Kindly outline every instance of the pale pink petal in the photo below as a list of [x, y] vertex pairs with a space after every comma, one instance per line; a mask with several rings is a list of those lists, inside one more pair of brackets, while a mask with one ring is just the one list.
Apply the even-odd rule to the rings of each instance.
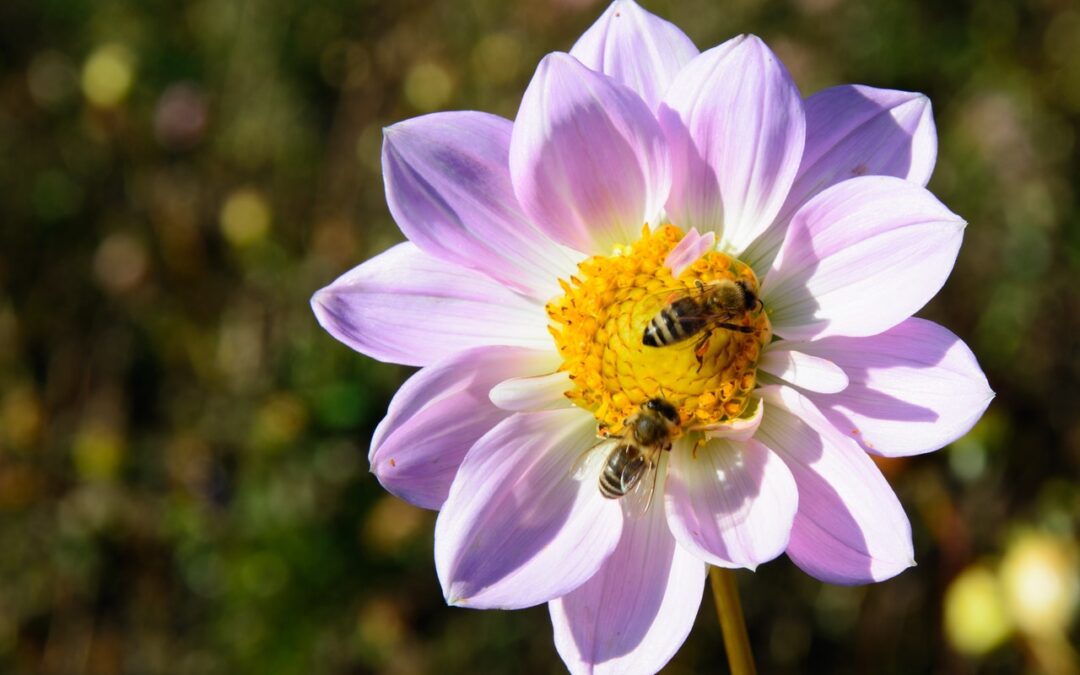
[[[505, 410], [524, 412], [565, 408], [575, 405], [564, 395], [574, 387], [566, 370], [528, 377], [520, 377], [504, 380], [490, 390], [490, 399], [493, 404]], [[561, 361], [554, 366], [562, 365]]]
[[702, 236], [695, 228], [691, 228], [685, 235], [678, 245], [669, 252], [664, 263], [671, 271], [672, 277], [678, 278], [686, 268], [706, 253], [714, 249], [716, 240], [715, 234], [711, 231]]
[[334, 337], [355, 350], [382, 361], [421, 366], [477, 346], [504, 345], [551, 350], [551, 339], [543, 306], [505, 288], [486, 275], [433, 258], [407, 242], [395, 246], [346, 273], [311, 297], [311, 304], [319, 323]]
[[864, 175], [885, 175], [898, 177], [924, 186], [929, 179], [936, 161], [937, 137], [929, 99], [921, 94], [856, 85], [845, 85], [824, 90], [808, 98], [805, 103], [807, 125], [806, 145], [795, 181], [780, 213], [773, 225], [749, 247], [743, 259], [760, 271], [767, 270], [782, 242], [788, 223], [802, 205], [828, 187], [853, 177]]
[[407, 380], [395, 395], [384, 418], [373, 435], [369, 457], [372, 471], [389, 492], [422, 508], [438, 509], [446, 499], [452, 481], [466, 453], [481, 436], [512, 413], [494, 406], [488, 399], [489, 390], [504, 379], [545, 371], [557, 366], [560, 359], [554, 350], [538, 351], [515, 347], [480, 347], [456, 354], [424, 368]]
[[435, 565], [448, 603], [477, 608], [523, 608], [564, 596], [593, 576], [617, 545], [624, 520], [618, 502], [602, 498], [597, 487], [598, 473], [579, 479], [574, 474], [575, 465], [586, 450], [595, 443], [595, 419], [585, 411], [574, 409], [514, 414], [474, 444], [461, 466], [435, 526]]
[[915, 184], [893, 177], [860, 177], [840, 183], [819, 194], [799, 210], [788, 229], [783, 246], [763, 282], [761, 295], [776, 334], [786, 339], [803, 340], [833, 335], [863, 336], [881, 333], [909, 317], [938, 292], [953, 267], [966, 223], [940, 203], [930, 192]]
[[843, 392], [831, 395], [807, 394], [843, 434], [853, 436], [867, 450], [884, 456], [903, 456], [933, 451], [954, 441], [966, 433], [982, 415], [994, 395], [974, 355], [961, 339], [946, 329], [929, 321], [912, 318], [879, 335], [862, 338], [829, 337], [804, 346], [808, 353], [829, 359], [846, 371], [851, 383]]
[[684, 642], [694, 623], [702, 597], [706, 570], [705, 564], [676, 543], [667, 526], [661, 494], [657, 494], [655, 503], [641, 519], [626, 521], [618, 546], [598, 572], [582, 586], [549, 604], [557, 650], [571, 673], [601, 675], [656, 672], [666, 664]]
[[673, 174], [672, 191], [667, 203], [668, 216], [679, 227], [719, 232], [723, 249], [739, 253], [774, 220], [792, 184], [803, 152], [805, 121], [800, 94], [782, 63], [757, 36], [742, 35], [705, 52], [686, 65], [668, 91], [660, 110], [660, 121], [671, 146]]
[[773, 386], [759, 389], [770, 406], [769, 412], [759, 431], [758, 438], [776, 452], [788, 465], [798, 486], [799, 506], [787, 551], [789, 558], [809, 574], [828, 583], [857, 584], [888, 579], [915, 564], [909, 522], [896, 496], [869, 456], [855, 443], [837, 432], [808, 400], [789, 387]]
[[632, 0], [615, 0], [604, 13], [579, 39], [569, 53], [588, 67], [609, 76], [633, 90], [655, 111], [665, 92], [683, 66], [699, 53], [691, 40], [675, 25], [643, 9]]
[[805, 343], [786, 341], [780, 341], [767, 346], [758, 365], [759, 369], [806, 390], [827, 393], [843, 391], [848, 385], [848, 377], [842, 368], [825, 358], [814, 356], [805, 349]]
[[672, 450], [667, 479], [665, 504], [669, 526], [678, 543], [701, 559], [716, 566], [755, 568], [759, 564], [775, 558], [785, 550], [798, 502], [798, 494], [790, 472], [783, 462], [765, 446], [753, 439], [742, 442], [714, 438], [693, 452], [693, 443], [686, 441], [678, 442]]
[[410, 241], [432, 256], [480, 271], [514, 289], [545, 301], [559, 293], [557, 279], [575, 271], [576, 257], [535, 228], [522, 211], [513, 192], [509, 170], [509, 147], [513, 124], [508, 120], [479, 111], [435, 113], [398, 123], [385, 130], [382, 159], [387, 202], [396, 222]]
[[568, 54], [554, 53], [543, 58], [526, 92], [514, 125], [510, 151], [511, 177], [519, 201], [537, 225], [555, 240], [584, 252], [608, 253], [614, 245], [638, 240], [644, 223], [656, 220], [666, 200], [670, 184], [670, 165], [663, 134], [647, 105], [631, 90], [608, 77], [587, 68]]

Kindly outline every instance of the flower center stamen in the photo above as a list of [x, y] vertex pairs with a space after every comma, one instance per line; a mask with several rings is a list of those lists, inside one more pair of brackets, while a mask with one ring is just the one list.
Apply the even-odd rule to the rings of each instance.
[[618, 246], [611, 256], [594, 256], [578, 264], [579, 274], [560, 282], [565, 294], [548, 303], [549, 328], [574, 386], [565, 395], [578, 405], [594, 414], [601, 428], [619, 434], [625, 421], [648, 399], [659, 396], [671, 402], [679, 411], [681, 426], [688, 429], [722, 424], [737, 419], [747, 408], [756, 380], [756, 366], [762, 348], [771, 338], [771, 324], [760, 306], [721, 321], [750, 328], [750, 333], [715, 326], [722, 320], [714, 320], [690, 338], [658, 347], [643, 344], [644, 329], [659, 312], [679, 297], [703, 298], [703, 290], [725, 280], [743, 283], [756, 297], [759, 283], [749, 266], [722, 252], [708, 251], [674, 278], [664, 261], [683, 236], [681, 229], [668, 224], [653, 232], [645, 227], [641, 238], [629, 246]]

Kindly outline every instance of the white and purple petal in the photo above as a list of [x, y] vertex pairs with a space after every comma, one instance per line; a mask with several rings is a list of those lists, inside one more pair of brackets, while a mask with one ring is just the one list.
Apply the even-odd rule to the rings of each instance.
[[895, 494], [869, 456], [849, 438], [839, 434], [810, 401], [787, 386], [768, 386], [759, 390], [769, 405], [769, 413], [759, 430], [758, 438], [776, 452], [789, 467], [798, 487], [799, 505], [786, 552], [793, 562], [809, 574], [828, 583], [859, 584], [889, 579], [914, 564], [910, 524]]
[[318, 321], [332, 336], [353, 349], [381, 361], [422, 366], [474, 347], [495, 345], [518, 346], [541, 350], [551, 350], [551, 339], [547, 329], [547, 317], [542, 305], [513, 292], [484, 274], [440, 260], [420, 251], [414, 244], [407, 242], [395, 246], [356, 267], [313, 295], [311, 305]]
[[829, 395], [816, 393], [807, 394], [841, 433], [855, 438], [867, 451], [886, 456], [901, 456], [930, 452], [951, 443], [967, 432], [983, 414], [994, 395], [973, 353], [954, 333], [938, 325], [918, 318], [912, 318], [879, 335], [861, 338], [831, 337], [805, 344], [798, 348], [810, 355], [829, 360], [847, 373], [850, 383], [846, 390]]
[[678, 543], [707, 563], [722, 567], [742, 567], [751, 569], [784, 553], [799, 499], [791, 473], [779, 457], [755, 439], [744, 441], [713, 439], [694, 449], [694, 443], [684, 440], [676, 443], [670, 454], [665, 503], [669, 526]]
[[664, 137], [650, 109], [635, 92], [612, 79], [588, 68], [566, 53], [553, 53], [543, 58], [524, 95], [515, 123], [510, 148], [510, 166], [514, 190], [523, 208], [537, 226], [555, 240], [582, 252], [607, 252], [615, 245], [637, 240], [645, 223], [657, 220], [670, 188], [670, 164]]
[[703, 232], [717, 231], [723, 249], [739, 254], [775, 219], [796, 175], [804, 145], [805, 119], [800, 95], [784, 66], [758, 37], [744, 34], [701, 54], [684, 67], [665, 96], [658, 115], [671, 147], [673, 180], [666, 211], [673, 222], [685, 230], [694, 227]]
[[832, 335], [865, 336], [884, 332], [912, 315], [938, 292], [954, 265], [966, 223], [922, 187], [894, 177], [875, 176], [850, 179], [821, 193], [801, 208], [792, 221], [778, 255], [762, 283], [761, 295], [776, 334], [789, 340], [808, 340]]
[[593, 576], [615, 548], [620, 538], [623, 518], [619, 503], [602, 498], [597, 488], [598, 474], [580, 479], [573, 474], [576, 462], [595, 441], [595, 421], [589, 413], [576, 409], [513, 414], [476, 442], [463, 461], [436, 523], [435, 544], [436, 569], [448, 604], [478, 608], [520, 608], [536, 605], [566, 595]]
[[535, 228], [518, 205], [510, 180], [509, 149], [513, 123], [503, 118], [475, 111], [456, 111], [426, 115], [395, 124], [384, 131], [382, 162], [388, 207], [399, 226], [410, 241], [432, 256], [479, 271], [514, 289], [545, 301], [559, 292], [556, 280], [574, 271], [577, 257]]
[[544, 374], [511, 378], [501, 382], [490, 390], [490, 401], [495, 405], [505, 410], [520, 412], [538, 411], [572, 407], [573, 403], [565, 395], [574, 387], [568, 372], [555, 370], [561, 363], [561, 359]]
[[573, 674], [608, 675], [657, 672], [669, 661], [686, 639], [694, 623], [702, 597], [707, 567], [702, 561], [678, 545], [669, 530], [663, 506], [662, 486], [657, 487], [658, 492], [650, 509], [640, 520], [626, 520], [618, 546], [597, 573], [579, 588], [549, 604], [557, 651]]
[[406, 381], [395, 395], [384, 418], [373, 435], [369, 457], [371, 469], [385, 489], [399, 497], [422, 508], [437, 509], [444, 503], [455, 475], [467, 452], [478, 439], [512, 413], [497, 407], [489, 400], [489, 392], [501, 381], [549, 371], [558, 366], [559, 358], [555, 350], [539, 351], [515, 347], [480, 347], [456, 354], [425, 367]]
[[866, 175], [895, 176], [923, 186], [928, 182], [936, 160], [937, 137], [929, 100], [922, 94], [856, 85], [844, 85], [821, 91], [806, 99], [806, 144], [795, 181], [775, 222], [747, 250], [744, 259], [760, 273], [767, 270], [782, 242], [788, 223], [801, 206], [817, 194], [835, 184], [851, 178]]
[[615, 0], [601, 16], [575, 43], [570, 53], [587, 67], [609, 76], [633, 90], [655, 111], [666, 91], [682, 67], [699, 53], [691, 40], [675, 25], [643, 9], [634, 0]]
[[766, 346], [758, 365], [760, 370], [807, 390], [825, 393], [833, 393], [842, 391], [848, 386], [848, 377], [844, 370], [826, 358], [809, 354], [803, 347], [804, 343], [782, 340]]

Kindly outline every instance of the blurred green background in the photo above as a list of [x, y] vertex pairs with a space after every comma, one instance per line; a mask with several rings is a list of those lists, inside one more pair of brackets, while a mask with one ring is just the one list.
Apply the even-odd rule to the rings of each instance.
[[[401, 238], [385, 207], [379, 164], [382, 126], [440, 109], [481, 109], [512, 117], [534, 66], [545, 52], [567, 49], [605, 6], [589, 0], [378, 2], [371, 0], [3, 0], [0, 14], [0, 673], [543, 673], [560, 671], [546, 610], [479, 612], [444, 607], [432, 563], [433, 516], [388, 496], [366, 470], [368, 437], [409, 369], [372, 362], [337, 343], [318, 328], [307, 304], [312, 291]], [[1076, 204], [1080, 174], [1080, 8], [1070, 0], [911, 2], [901, 0], [657, 1], [644, 6], [678, 24], [704, 49], [740, 32], [758, 33], [786, 62], [805, 95], [846, 81], [922, 91], [933, 100], [941, 143], [932, 189], [970, 224], [955, 271], [942, 293], [922, 313], [961, 334], [979, 356], [998, 397], [972, 434], [939, 453], [883, 465], [912, 519], [919, 566], [884, 584], [849, 589], [820, 584], [783, 559], [739, 576], [753, 644], [762, 673], [1077, 673], [1077, 533], [1080, 520], [1080, 219]], [[694, 631], [667, 673], [726, 671], [711, 600], [706, 597]]]

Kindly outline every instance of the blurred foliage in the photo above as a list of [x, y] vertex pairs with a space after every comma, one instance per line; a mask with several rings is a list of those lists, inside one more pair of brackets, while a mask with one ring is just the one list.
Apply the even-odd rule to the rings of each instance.
[[[389, 497], [365, 470], [369, 436], [407, 369], [373, 362], [347, 350], [318, 328], [307, 305], [311, 293], [344, 270], [401, 239], [386, 210], [378, 166], [382, 126], [436, 109], [480, 109], [512, 117], [535, 64], [547, 51], [566, 50], [604, 7], [588, 0], [495, 1], [251, 0], [7, 0], [0, 5], [0, 647], [0, 671], [20, 673], [506, 673], [559, 671], [546, 610], [476, 612], [444, 607], [432, 563], [433, 516]], [[919, 566], [886, 583], [853, 589], [820, 584], [782, 559], [739, 577], [760, 670], [771, 673], [1076, 673], [1076, 539], [1080, 517], [1080, 216], [1076, 203], [1080, 181], [1080, 9], [1071, 0], [924, 0], [656, 1], [645, 6], [680, 25], [704, 48], [744, 31], [760, 34], [786, 62], [805, 94], [844, 81], [923, 91], [933, 100], [941, 144], [932, 190], [970, 222], [955, 273], [924, 314], [960, 333], [980, 357], [998, 397], [974, 432], [942, 452], [883, 465], [912, 518]], [[668, 673], [715, 672], [724, 658], [709, 598], [700, 621]]]

